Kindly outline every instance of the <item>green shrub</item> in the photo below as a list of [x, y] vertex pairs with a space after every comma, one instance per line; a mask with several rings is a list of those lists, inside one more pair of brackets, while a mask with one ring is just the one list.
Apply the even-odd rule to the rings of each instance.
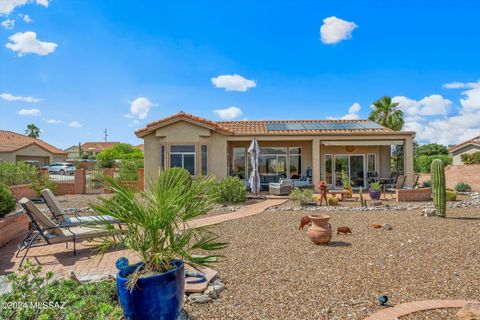
[[335, 206], [339, 204], [339, 200], [336, 196], [332, 196], [327, 199], [328, 205], [333, 206]]
[[461, 159], [464, 164], [480, 164], [480, 152], [475, 152], [473, 153], [465, 153], [461, 154]]
[[290, 194], [289, 197], [292, 201], [299, 201], [302, 205], [304, 204], [311, 203], [313, 200], [314, 191], [312, 189], [308, 189], [308, 188], [302, 190], [298, 188], [294, 188]]
[[136, 148], [129, 144], [123, 143], [119, 143], [110, 148], [104, 150], [97, 155], [97, 159], [99, 167], [104, 168], [109, 168], [114, 167], [116, 160], [141, 160], [142, 165], [143, 167], [143, 161], [144, 157], [143, 153], [140, 149]]
[[461, 182], [459, 183], [458, 183], [454, 186], [454, 190], [458, 192], [469, 192], [471, 191], [471, 187], [467, 183]]
[[430, 168], [431, 164], [434, 159], [438, 159], [442, 160], [445, 166], [452, 164], [452, 157], [448, 155], [433, 155], [429, 156], [424, 155], [415, 157], [414, 162], [414, 166], [415, 172], [420, 173], [430, 173]]
[[8, 186], [18, 185], [23, 184], [28, 184], [37, 178], [38, 174], [38, 169], [34, 166], [27, 164], [23, 162], [0, 162], [0, 182]]
[[426, 188], [431, 187], [431, 180], [425, 180], [424, 182], [423, 180], [422, 187]]
[[418, 147], [415, 151], [415, 156], [419, 156], [426, 155], [424, 156], [443, 155], [448, 155], [448, 150], [446, 146], [439, 144], [433, 143], [429, 143], [431, 144], [426, 144]]
[[57, 184], [53, 181], [49, 179], [49, 175], [41, 173], [42, 174], [37, 174], [36, 178], [31, 182], [31, 186], [33, 190], [39, 198], [42, 189], [48, 188], [49, 189], [55, 194], [57, 188]]
[[[0, 319], [15, 319], [30, 320], [39, 319], [43, 320], [52, 319], [65, 319], [69, 320], [78, 319], [82, 320], [99, 319], [113, 320], [123, 318], [123, 314], [117, 298], [115, 281], [105, 281], [81, 284], [71, 279], [63, 279], [52, 281], [53, 273], [41, 274], [41, 267], [32, 265], [27, 261], [23, 267], [19, 269], [19, 274], [11, 273], [6, 278], [14, 290], [0, 296], [0, 305], [4, 306], [0, 311]], [[7, 308], [12, 303], [24, 303], [24, 308]], [[35, 307], [35, 303], [46, 307]]]
[[382, 189], [382, 185], [378, 182], [375, 182], [370, 184], [370, 189], [380, 191]]
[[143, 167], [143, 160], [141, 159], [130, 159], [126, 160], [122, 160], [119, 165], [119, 175], [116, 180], [123, 181], [137, 181], [138, 179], [138, 169], [142, 167]]
[[16, 205], [16, 201], [12, 194], [8, 188], [8, 187], [2, 184], [0, 184], [0, 218], [4, 216], [15, 209]]
[[452, 191], [447, 190], [446, 193], [446, 200], [449, 201], [455, 201], [457, 197], [457, 192], [453, 191]]
[[236, 203], [245, 202], [247, 198], [247, 194], [244, 182], [237, 177], [226, 177], [220, 181], [213, 184], [208, 193], [212, 200], [217, 203]]

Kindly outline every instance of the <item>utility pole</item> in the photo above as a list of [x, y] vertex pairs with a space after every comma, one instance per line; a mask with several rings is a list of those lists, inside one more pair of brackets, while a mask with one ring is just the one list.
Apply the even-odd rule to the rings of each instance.
[[107, 130], [105, 127], [104, 134], [104, 141], [107, 142], [108, 132], [107, 134]]

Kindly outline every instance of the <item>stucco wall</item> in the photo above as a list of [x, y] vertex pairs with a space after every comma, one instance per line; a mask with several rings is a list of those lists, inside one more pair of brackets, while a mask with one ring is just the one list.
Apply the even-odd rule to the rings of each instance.
[[469, 153], [480, 152], [480, 147], [475, 145], [468, 145], [452, 153], [453, 163], [453, 165], [462, 165], [463, 163], [461, 159], [461, 155], [465, 153]]
[[39, 161], [39, 165], [42, 166], [54, 162], [59, 161], [63, 161], [66, 159], [66, 155], [54, 155], [46, 150], [36, 145], [32, 145], [27, 147], [13, 152], [7, 153], [0, 153], [0, 158], [3, 161], [13, 162], [17, 161], [32, 160]]

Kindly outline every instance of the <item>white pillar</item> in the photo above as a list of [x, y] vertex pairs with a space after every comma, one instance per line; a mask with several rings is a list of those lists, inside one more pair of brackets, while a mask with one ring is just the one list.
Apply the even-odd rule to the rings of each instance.
[[413, 137], [409, 137], [405, 139], [404, 148], [404, 172], [406, 176], [406, 186], [412, 188], [414, 187], [414, 167], [413, 163], [414, 159], [413, 150]]

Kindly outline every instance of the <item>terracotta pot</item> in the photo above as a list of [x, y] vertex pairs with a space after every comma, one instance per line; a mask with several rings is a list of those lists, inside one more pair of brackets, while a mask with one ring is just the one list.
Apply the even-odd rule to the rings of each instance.
[[331, 240], [332, 236], [332, 231], [331, 226], [328, 222], [331, 216], [323, 215], [310, 215], [309, 217], [312, 223], [308, 230], [308, 236], [312, 242], [318, 245], [327, 243]]

